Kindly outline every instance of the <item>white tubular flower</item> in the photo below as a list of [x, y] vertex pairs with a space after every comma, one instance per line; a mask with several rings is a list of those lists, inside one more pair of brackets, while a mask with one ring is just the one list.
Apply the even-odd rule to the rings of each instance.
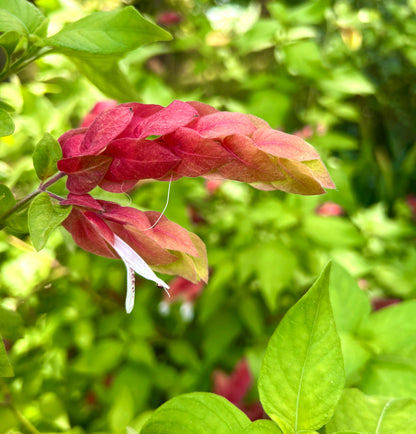
[[163, 288], [167, 291], [169, 287], [162, 279], [158, 278], [151, 268], [148, 265], [126, 242], [116, 235], [114, 235], [114, 243], [112, 246], [125, 264], [127, 269], [127, 291], [125, 304], [126, 312], [130, 314], [134, 306], [135, 290], [135, 273], [136, 273], [148, 280], [154, 281], [158, 286]]

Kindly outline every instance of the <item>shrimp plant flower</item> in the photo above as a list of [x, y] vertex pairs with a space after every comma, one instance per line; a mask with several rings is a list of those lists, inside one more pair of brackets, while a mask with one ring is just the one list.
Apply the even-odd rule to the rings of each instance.
[[128, 103], [118, 105], [113, 101], [96, 105], [81, 126], [65, 133], [58, 140], [62, 150], [62, 157], [58, 162], [58, 169], [67, 176], [68, 197], [60, 203], [72, 206], [72, 211], [62, 225], [71, 233], [76, 244], [85, 250], [106, 257], [123, 259], [127, 269], [127, 286], [126, 309], [130, 313], [134, 305], [135, 272], [168, 291], [169, 287], [154, 271], [180, 276], [192, 282], [207, 281], [208, 273], [205, 245], [199, 238], [157, 212], [140, 210], [130, 207], [123, 207], [115, 203], [96, 199], [88, 193], [98, 186], [113, 193], [121, 193], [134, 188], [140, 180], [172, 181], [184, 177], [203, 177], [209, 180], [233, 180], [247, 183], [260, 190], [280, 190], [291, 193], [306, 195], [323, 194], [327, 188], [335, 187], [317, 151], [302, 138], [273, 129], [264, 120], [248, 114], [219, 111], [213, 107], [199, 102], [184, 102], [176, 100], [166, 107], [152, 104]]

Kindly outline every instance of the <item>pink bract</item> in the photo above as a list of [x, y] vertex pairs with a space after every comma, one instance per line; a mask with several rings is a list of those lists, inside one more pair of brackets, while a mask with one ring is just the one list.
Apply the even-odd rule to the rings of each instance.
[[180, 226], [170, 221], [159, 213], [151, 211], [144, 212], [130, 207], [123, 207], [115, 203], [100, 200], [96, 200], [89, 195], [81, 195], [69, 194], [68, 198], [60, 203], [64, 205], [72, 205], [71, 213], [63, 223], [64, 227], [70, 232], [76, 244], [85, 250], [98, 255], [111, 258], [121, 258], [125, 263], [128, 273], [128, 287], [126, 303], [126, 309], [129, 313], [133, 307], [134, 297], [134, 271], [149, 280], [153, 280], [158, 285], [168, 290], [169, 286], [155, 275], [152, 270], [182, 276], [193, 283], [200, 280], [207, 281], [208, 275], [206, 252], [204, 243], [194, 234], [190, 233]]
[[64, 157], [58, 163], [58, 169], [68, 175], [67, 187], [74, 194], [85, 194], [98, 185], [107, 191], [122, 192], [133, 187], [137, 181], [145, 179], [174, 180], [184, 177], [204, 177], [208, 179], [229, 179], [249, 183], [258, 189], [269, 190], [280, 190], [300, 194], [323, 194], [326, 188], [335, 188], [332, 181], [316, 150], [301, 138], [272, 129], [266, 122], [252, 115], [219, 111], [209, 105], [198, 102], [183, 102], [175, 100], [167, 107], [151, 104], [129, 103], [106, 109], [98, 113], [92, 122], [85, 127], [69, 131], [59, 138]]

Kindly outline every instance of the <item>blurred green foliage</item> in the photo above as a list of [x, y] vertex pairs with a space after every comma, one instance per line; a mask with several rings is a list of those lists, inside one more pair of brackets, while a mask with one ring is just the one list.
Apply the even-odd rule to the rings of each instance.
[[[141, 102], [167, 105], [173, 99], [200, 100], [221, 109], [251, 113], [266, 119], [272, 127], [299, 134], [319, 150], [338, 188], [323, 197], [304, 197], [259, 191], [231, 181], [216, 185], [197, 178], [174, 182], [166, 217], [199, 234], [207, 245], [211, 273], [210, 282], [188, 312], [181, 301], [165, 302], [161, 291], [142, 280], [138, 283], [134, 312], [128, 316], [124, 312], [125, 271], [122, 262], [96, 257], [76, 248], [64, 229], [54, 230], [41, 253], [35, 251], [29, 240], [26, 213], [14, 218], [8, 233], [0, 232], [0, 330], [15, 377], [0, 379], [0, 400], [10, 404], [0, 407], [0, 433], [29, 432], [31, 423], [41, 432], [125, 432], [126, 424], [139, 430], [152, 409], [180, 393], [212, 390], [212, 372], [218, 368], [230, 371], [241, 357], [248, 357], [255, 381], [268, 340], [285, 312], [304, 294], [330, 258], [348, 270], [347, 276], [338, 271], [339, 286], [350, 295], [333, 310], [345, 321], [340, 330], [348, 386], [359, 388], [366, 393], [397, 397], [415, 397], [416, 359], [413, 330], [416, 258], [415, 215], [406, 203], [406, 195], [416, 194], [416, 101], [416, 1], [284, 1], [222, 2], [189, 0], [129, 1], [146, 17], [158, 23], [173, 35], [173, 41], [150, 44], [117, 57], [117, 63], [96, 60], [82, 64], [58, 53], [46, 54], [0, 84], [0, 189], [1, 212], [39, 186], [32, 158], [36, 143], [48, 132], [55, 138], [77, 125], [97, 100], [108, 98], [129, 99], [132, 92]], [[34, 2], [50, 20], [49, 37], [66, 23], [80, 19], [95, 10], [113, 10], [125, 3], [115, 0], [39, 0]], [[95, 196], [161, 212], [166, 201], [167, 183], [144, 183], [122, 198], [98, 190]], [[380, 299], [399, 299], [405, 302], [367, 316], [371, 306], [360, 298], [357, 282], [374, 305]], [[322, 204], [331, 201], [341, 206], [340, 215], [324, 215]], [[366, 322], [360, 325], [344, 318], [359, 307]], [[0, 35], [0, 44], [13, 51], [16, 41]], [[52, 189], [57, 194], [65, 194], [64, 180]], [[333, 421], [330, 429], [345, 429], [341, 419]], [[10, 365], [0, 366], [1, 375], [12, 375]], [[258, 394], [254, 387], [247, 399], [256, 401]], [[401, 330], [402, 336], [396, 343], [392, 331]], [[129, 85], [117, 85], [126, 76]], [[7, 63], [7, 49], [0, 56]], [[341, 405], [353, 398], [346, 394]]]

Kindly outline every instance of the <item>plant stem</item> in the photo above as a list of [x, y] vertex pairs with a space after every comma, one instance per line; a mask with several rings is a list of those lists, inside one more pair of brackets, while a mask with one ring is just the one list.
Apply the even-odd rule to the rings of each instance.
[[40, 434], [40, 433], [32, 423], [23, 416], [21, 412], [10, 403], [8, 405], [9, 409], [13, 412], [21, 424], [25, 429], [28, 432], [32, 434]]
[[34, 191], [18, 202], [12, 207], [8, 210], [2, 215], [0, 217], [0, 224], [2, 223], [9, 217], [16, 212], [22, 209], [29, 202], [35, 197], [41, 193], [46, 191], [49, 186], [50, 186], [66, 175], [65, 173], [60, 172], [54, 176], [47, 181], [43, 183], [41, 183], [39, 187]]
[[9, 389], [7, 384], [2, 379], [0, 382], [0, 388], [1, 388], [5, 398], [5, 401], [0, 403], [0, 405], [9, 408], [14, 414], [26, 431], [32, 434], [40, 434], [36, 427], [29, 421], [25, 417], [12, 403], [9, 398], [11, 398]]
[[24, 57], [19, 59], [7, 69], [0, 73], [0, 81], [4, 81], [10, 76], [17, 73], [36, 60], [44, 55], [49, 53], [53, 51], [53, 49], [49, 47], [44, 47], [40, 49], [33, 50]]
[[54, 199], [60, 201], [58, 202], [65, 200], [65, 198], [61, 196], [60, 196], [48, 191], [46, 191], [50, 197]]

